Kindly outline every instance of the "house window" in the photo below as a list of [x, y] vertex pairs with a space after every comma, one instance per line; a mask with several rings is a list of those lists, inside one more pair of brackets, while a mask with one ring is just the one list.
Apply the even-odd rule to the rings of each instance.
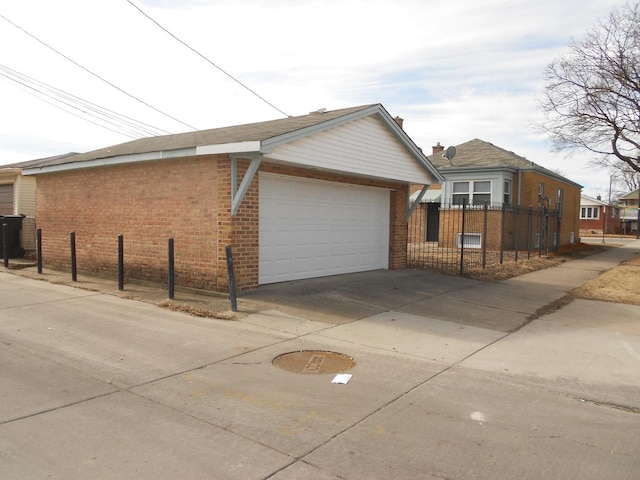
[[511, 205], [511, 182], [509, 181], [504, 181], [503, 192], [503, 203], [507, 205]]
[[452, 204], [456, 205], [469, 204], [469, 182], [453, 182]]
[[583, 219], [598, 219], [599, 217], [599, 208], [597, 207], [581, 207], [581, 213], [580, 218]]
[[473, 183], [473, 194], [472, 203], [475, 205], [483, 205], [486, 203], [491, 204], [491, 181], [477, 181]]
[[483, 205], [491, 202], [491, 181], [471, 181], [467, 182], [453, 182], [452, 201], [454, 205], [461, 205], [465, 203], [473, 205]]
[[13, 201], [13, 194], [14, 196], [13, 188], [13, 184], [5, 184], [0, 186], [0, 215], [10, 215], [14, 214]]

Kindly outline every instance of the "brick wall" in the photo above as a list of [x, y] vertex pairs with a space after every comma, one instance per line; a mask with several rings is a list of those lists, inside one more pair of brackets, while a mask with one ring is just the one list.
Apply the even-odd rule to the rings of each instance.
[[[225, 155], [196, 157], [94, 168], [38, 175], [37, 210], [38, 226], [43, 232], [43, 265], [70, 268], [69, 233], [75, 231], [78, 270], [114, 276], [117, 271], [117, 235], [124, 235], [125, 277], [165, 283], [167, 272], [167, 241], [174, 237], [176, 284], [209, 290], [226, 291], [228, 287], [225, 246], [232, 245], [236, 285], [239, 291], [258, 286], [259, 244], [259, 176], [255, 177], [236, 216], [231, 217], [231, 163]], [[390, 189], [390, 268], [406, 268], [407, 223], [405, 219], [407, 186], [390, 182], [358, 178], [262, 163], [260, 171]], [[238, 165], [238, 183], [241, 182], [250, 160], [239, 160]]]
[[[226, 246], [231, 244], [233, 256], [236, 287], [239, 291], [257, 287], [258, 283], [259, 249], [259, 185], [257, 173], [251, 184], [235, 217], [231, 217], [231, 167], [229, 161], [219, 163], [218, 176], [218, 202], [219, 207], [218, 220], [218, 226], [220, 233], [218, 240], [218, 289], [222, 291], [228, 290], [228, 273], [226, 265]], [[240, 184], [250, 163], [250, 160], [239, 160], [237, 166], [237, 188]]]
[[557, 191], [560, 187], [563, 192], [563, 198], [562, 217], [560, 221], [559, 236], [559, 246], [571, 245], [571, 234], [573, 233], [574, 240], [578, 241], [580, 225], [579, 215], [580, 211], [580, 198], [581, 188], [541, 174], [537, 172], [523, 172], [522, 177], [521, 200], [521, 207], [533, 206], [535, 209], [538, 205], [538, 190], [540, 182], [544, 182], [544, 196], [550, 198], [550, 204], [547, 206], [552, 210], [556, 210], [556, 197]]
[[75, 230], [78, 270], [111, 275], [117, 271], [117, 235], [124, 235], [125, 277], [156, 281], [166, 281], [168, 238], [174, 238], [176, 279], [177, 284], [213, 290], [217, 287], [217, 264], [216, 253], [217, 229], [215, 223], [217, 216], [217, 160], [211, 156], [103, 167], [39, 175], [37, 194], [37, 222], [43, 236], [43, 264], [69, 268], [69, 233]]
[[410, 218], [408, 228], [409, 234], [408, 239], [409, 243], [417, 243], [426, 241], [426, 226], [427, 204], [422, 203], [417, 205]]

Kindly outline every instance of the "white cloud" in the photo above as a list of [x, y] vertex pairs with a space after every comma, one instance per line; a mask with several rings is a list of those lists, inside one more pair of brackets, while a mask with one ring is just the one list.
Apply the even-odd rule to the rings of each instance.
[[[584, 156], [571, 160], [550, 152], [548, 145], [531, 130], [544, 67], [565, 50], [570, 38], [579, 38], [613, 7], [610, 0], [543, 0], [533, 3], [526, 0], [449, 1], [421, 0], [278, 0], [267, 2], [255, 0], [139, 0], [135, 3], [158, 22], [277, 107], [294, 116], [324, 107], [330, 109], [369, 103], [382, 103], [392, 115], [405, 117], [405, 129], [427, 153], [437, 140], [448, 146], [478, 137], [549, 167], [559, 169], [593, 193], [605, 176], [583, 166]], [[3, 3], [2, 14], [88, 69], [157, 108], [199, 129], [278, 118], [281, 114], [161, 30], [125, 1], [99, 0], [26, 0]], [[3, 114], [0, 118], [0, 164], [124, 142], [129, 139], [95, 127], [38, 100], [9, 82], [0, 80]], [[84, 98], [160, 128], [176, 132], [190, 129], [118, 92], [0, 19], [0, 42], [11, 47], [0, 50], [0, 63]], [[25, 140], [8, 143], [7, 137]]]

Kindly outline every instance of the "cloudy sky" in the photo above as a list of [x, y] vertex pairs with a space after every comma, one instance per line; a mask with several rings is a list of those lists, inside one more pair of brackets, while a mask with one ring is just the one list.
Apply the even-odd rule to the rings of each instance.
[[[536, 105], [542, 89], [544, 66], [566, 51], [570, 39], [578, 39], [623, 0], [448, 0], [96, 0], [0, 0], [0, 165], [76, 151], [81, 152], [129, 141], [134, 137], [219, 127], [304, 114], [320, 108], [333, 109], [380, 102], [392, 116], [403, 116], [405, 132], [428, 153], [437, 142], [447, 147], [478, 138], [512, 151], [584, 185], [586, 194], [607, 196], [609, 175], [586, 164], [590, 156], [552, 153], [549, 143], [531, 127], [540, 116]], [[142, 14], [135, 5], [204, 57], [192, 52]]]

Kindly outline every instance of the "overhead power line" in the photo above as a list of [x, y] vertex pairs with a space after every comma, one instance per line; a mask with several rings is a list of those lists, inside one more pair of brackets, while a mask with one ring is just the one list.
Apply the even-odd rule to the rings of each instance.
[[35, 79], [3, 65], [0, 65], [0, 75], [41, 100], [68, 113], [91, 123], [131, 138], [138, 138], [171, 133], [137, 120], [91, 102]]
[[164, 112], [141, 99], [131, 94], [97, 74], [75, 61], [34, 35], [12, 21], [0, 13], [0, 17], [16, 28], [65, 59], [105, 83], [131, 98], [166, 117], [171, 119], [193, 130], [197, 130], [197, 128]]
[[265, 103], [282, 114], [287, 117], [289, 116], [283, 111], [268, 101], [245, 84], [223, 69], [212, 61], [207, 57], [166, 29], [134, 3], [130, 0], [126, 0], [129, 4], [139, 11], [143, 15], [161, 29], [177, 41], [186, 47], [235, 82]]

